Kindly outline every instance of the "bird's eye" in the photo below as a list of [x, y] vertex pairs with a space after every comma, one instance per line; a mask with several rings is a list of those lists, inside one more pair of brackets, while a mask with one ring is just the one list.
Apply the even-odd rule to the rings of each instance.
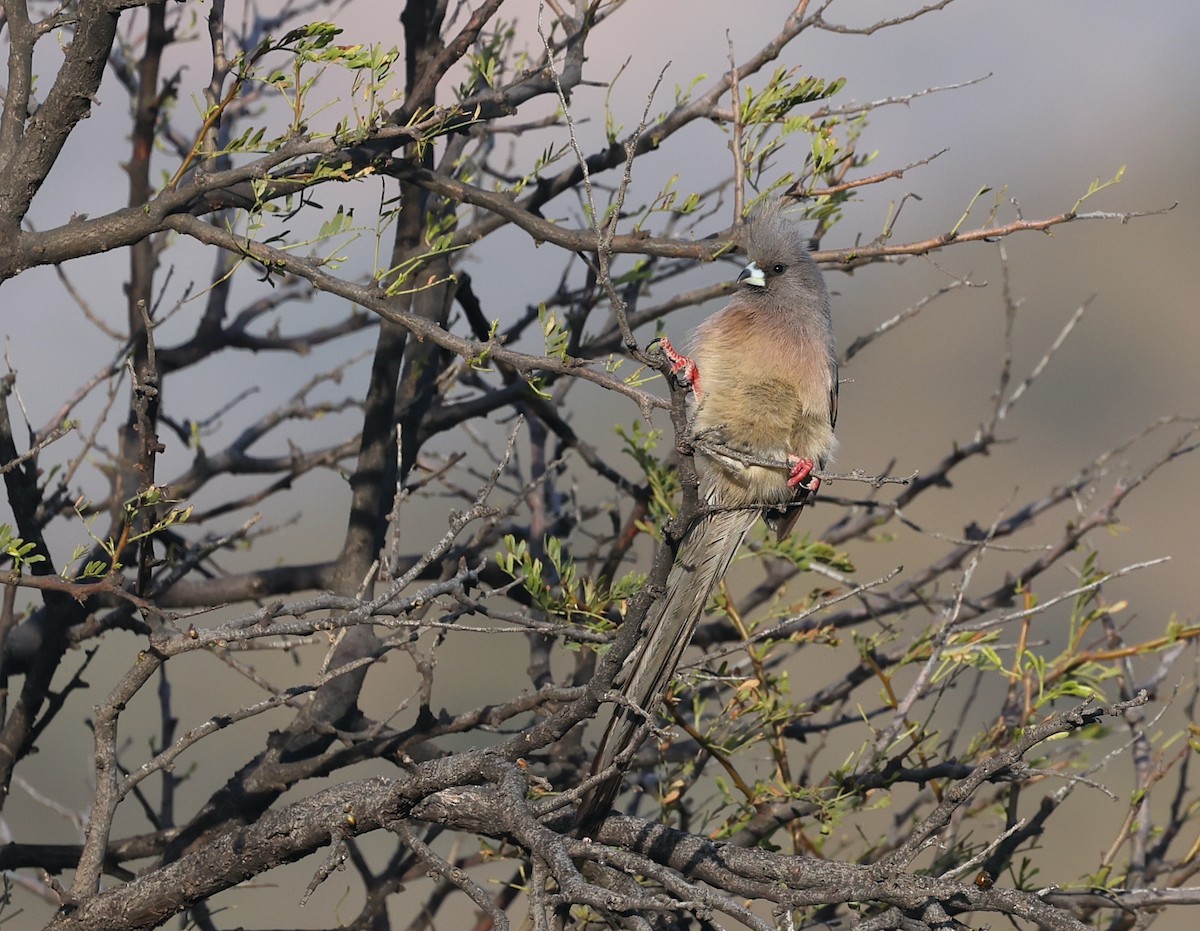
[[770, 269], [771, 274], [776, 275], [781, 275], [786, 270], [786, 266], [781, 263], [777, 263], [772, 265]]

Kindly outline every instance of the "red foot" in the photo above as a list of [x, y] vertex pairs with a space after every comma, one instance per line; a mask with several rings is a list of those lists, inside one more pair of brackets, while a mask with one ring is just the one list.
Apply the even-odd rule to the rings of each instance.
[[699, 370], [695, 363], [689, 358], [676, 351], [667, 337], [661, 337], [657, 341], [661, 350], [671, 364], [671, 372], [681, 383], [690, 387], [698, 401], [700, 394], [700, 375]]
[[811, 495], [817, 492], [821, 483], [820, 479], [812, 473], [815, 467], [815, 462], [810, 458], [789, 457], [788, 461], [791, 467], [787, 483], [790, 488], [804, 487]]

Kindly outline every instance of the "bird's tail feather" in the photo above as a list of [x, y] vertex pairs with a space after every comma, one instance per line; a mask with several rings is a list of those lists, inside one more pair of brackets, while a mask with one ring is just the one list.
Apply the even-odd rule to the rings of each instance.
[[[618, 675], [616, 685], [630, 704], [617, 706], [603, 736], [592, 769], [593, 776], [610, 766], [619, 753], [625, 749], [644, 719], [633, 706], [651, 715], [675, 672], [713, 589], [724, 575], [744, 537], [760, 516], [757, 510], [715, 511], [696, 522], [685, 536], [668, 577], [664, 595], [648, 610], [639, 643]], [[584, 801], [577, 823], [584, 832], [595, 827], [608, 811], [621, 786], [622, 778], [620, 772], [596, 787]]]

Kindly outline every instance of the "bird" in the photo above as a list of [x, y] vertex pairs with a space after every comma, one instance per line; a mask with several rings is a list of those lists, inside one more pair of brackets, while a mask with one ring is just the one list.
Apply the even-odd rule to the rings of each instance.
[[[761, 515], [781, 540], [789, 534], [804, 505], [812, 500], [821, 482], [814, 472], [824, 468], [834, 449], [838, 399], [838, 373], [828, 288], [799, 228], [779, 201], [770, 201], [754, 210], [744, 224], [742, 242], [749, 261], [737, 278], [735, 290], [727, 305], [696, 327], [688, 355], [680, 354], [665, 337], [658, 342], [674, 376], [690, 389], [688, 439], [694, 451], [702, 513], [683, 533], [662, 596], [648, 609], [637, 644], [613, 682], [623, 698], [613, 710], [590, 770], [594, 777], [608, 770], [665, 693], [709, 599], [745, 538]], [[581, 837], [591, 833], [604, 819], [621, 787], [622, 773], [616, 771], [585, 795], [576, 822]]]

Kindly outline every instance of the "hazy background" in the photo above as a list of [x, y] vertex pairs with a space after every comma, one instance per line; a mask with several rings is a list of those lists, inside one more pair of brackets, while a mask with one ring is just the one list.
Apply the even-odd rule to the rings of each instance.
[[[823, 245], [839, 248], [876, 236], [892, 205], [911, 192], [894, 239], [922, 239], [952, 228], [980, 186], [1004, 187], [1028, 219], [1067, 211], [1094, 180], [1127, 168], [1123, 183], [1089, 201], [1084, 210], [1140, 211], [1180, 204], [1172, 213], [1129, 222], [1082, 222], [1007, 239], [1012, 291], [1026, 302], [1016, 333], [1015, 376], [1024, 377], [1080, 302], [1094, 297], [1084, 320], [1005, 428], [1021, 440], [970, 466], [911, 517], [929, 530], [958, 536], [964, 520], [992, 518], [1013, 502], [1070, 476], [1085, 462], [1162, 414], [1200, 414], [1199, 325], [1193, 281], [1200, 236], [1196, 48], [1200, 33], [1200, 5], [1191, 0], [1152, 3], [960, 0], [948, 9], [868, 37], [809, 32], [779, 62], [848, 83], [836, 102], [876, 100], [991, 75], [978, 85], [875, 111], [861, 148], [880, 152], [869, 172], [894, 169], [948, 147], [945, 156], [866, 192]], [[906, 473], [934, 462], [988, 415], [1002, 351], [1003, 313], [998, 246], [979, 243], [892, 266], [829, 275], [842, 346], [958, 276], [986, 286], [959, 290], [858, 356], [843, 374], [838, 467]], [[670, 59], [657, 110], [669, 107], [673, 86], [726, 69], [728, 40], [740, 61], [777, 30], [791, 3], [657, 0], [630, 4], [593, 37], [587, 76], [606, 81], [630, 58], [611, 101], [618, 121], [632, 129], [661, 67]], [[1173, 562], [1110, 584], [1109, 599], [1126, 598], [1149, 636], [1172, 614], [1196, 621], [1197, 468], [1194, 459], [1171, 466], [1121, 509], [1124, 533], [1104, 542], [1106, 568], [1167, 554]], [[39, 269], [0, 287], [6, 347], [33, 423], [40, 425], [109, 355], [47, 268]], [[110, 84], [36, 203], [35, 222], [44, 229], [78, 213], [100, 214], [124, 203], [126, 141], [125, 94]], [[490, 316], [510, 320], [553, 288], [566, 260], [510, 230], [465, 259]], [[301, 360], [272, 355], [228, 360], [228, 371], [198, 373], [175, 392], [193, 390], [217, 407], [245, 385], [269, 385], [263, 405], [373, 341], [363, 334]], [[78, 697], [59, 721], [64, 735], [17, 769], [19, 775], [69, 810], [80, 811], [90, 798], [88, 736], [81, 722], [93, 700]], [[702, 190], [728, 170], [727, 135], [705, 123], [637, 166], [634, 189], [645, 198], [676, 173], [680, 192]], [[329, 540], [340, 540], [346, 497], [336, 478], [312, 477], [302, 487], [308, 509], [300, 522], [254, 552], [255, 562], [330, 558]], [[127, 258], [115, 253], [68, 266], [99, 314], [120, 325]], [[457, 680], [462, 694], [442, 697], [460, 708], [511, 689], [497, 674], [509, 657], [518, 673], [526, 664], [523, 646], [513, 637]], [[575, 420], [602, 449], [617, 450], [611, 424], [636, 418], [630, 405], [583, 387], [571, 393]], [[212, 743], [181, 799], [181, 811], [205, 797], [220, 776], [252, 753], [256, 734]], [[338, 16], [345, 42], [403, 43], [395, 9], [359, 2]], [[47, 839], [48, 809], [23, 796], [11, 799], [3, 815], [15, 840]], [[859, 554], [863, 576], [938, 550], [930, 537], [913, 534], [897, 546]], [[914, 3], [843, 1], [827, 10], [831, 22], [860, 26], [913, 9]], [[585, 152], [602, 139], [602, 88], [580, 88], [572, 102]], [[137, 643], [115, 637], [87, 678], [105, 692], [131, 659]], [[209, 714], [213, 683], [201, 660], [192, 664], [194, 681], [175, 683], [184, 713]], [[346, 911], [337, 877], [319, 891], [303, 916], [317, 926]], [[1121, 470], [1135, 471], [1163, 448], [1159, 438], [1134, 448], [1096, 490], [1103, 497]], [[343, 313], [341, 303], [320, 295], [285, 319], [296, 326]], [[1088, 852], [1108, 839], [1122, 807], [1104, 802], [1095, 844], [1084, 834], [1065, 839]], [[212, 260], [187, 246], [178, 277], [204, 279]], [[537, 48], [535, 0], [524, 0], [517, 27], [527, 47]], [[410, 550], [442, 532], [439, 518], [409, 525]], [[394, 687], [376, 686], [381, 707], [395, 704], [408, 688], [397, 663]], [[686, 333], [711, 307], [678, 314], [666, 326], [673, 337]], [[8, 927], [40, 927], [46, 908], [25, 896], [27, 912]], [[369, 210], [379, 194], [346, 186], [345, 197]], [[727, 267], [699, 267], [688, 284], [720, 280]], [[163, 476], [183, 468], [186, 450], [168, 450]], [[62, 816], [54, 841], [77, 841], [78, 830]], [[982, 223], [994, 195], [986, 195], [964, 229]], [[366, 378], [360, 365], [337, 393], [352, 393]], [[199, 66], [185, 75], [184, 95], [206, 78]], [[303, 888], [312, 864], [288, 870]], [[817, 509], [810, 520], [817, 528], [834, 517]], [[348, 420], [334, 418], [323, 429], [347, 430]]]

